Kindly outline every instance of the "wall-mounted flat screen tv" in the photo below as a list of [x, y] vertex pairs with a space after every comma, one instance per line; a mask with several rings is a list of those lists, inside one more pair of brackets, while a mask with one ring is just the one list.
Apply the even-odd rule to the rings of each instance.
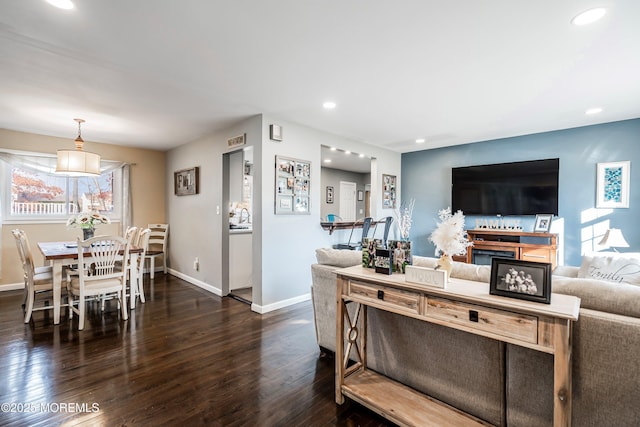
[[460, 210], [466, 215], [532, 215], [543, 213], [558, 215], [559, 159], [550, 159], [452, 168], [452, 212]]

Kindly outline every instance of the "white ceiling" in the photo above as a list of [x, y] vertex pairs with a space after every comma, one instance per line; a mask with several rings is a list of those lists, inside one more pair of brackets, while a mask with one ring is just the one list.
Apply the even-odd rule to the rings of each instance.
[[[75, 0], [76, 10], [62, 11], [41, 0], [2, 0], [0, 7], [0, 128], [73, 138], [76, 132], [75, 116], [86, 119], [82, 132], [85, 140], [161, 149], [176, 147], [255, 114], [263, 113], [350, 138], [404, 152], [640, 117], [640, 1], [636, 0], [451, 0], [320, 0], [221, 1], [207, 0]], [[574, 14], [598, 5], [608, 7], [606, 17], [591, 26], [575, 27], [569, 23]], [[603, 107], [604, 112], [590, 117], [583, 112], [590, 107]], [[330, 112], [320, 106], [328, 99], [338, 103]], [[425, 144], [415, 144], [414, 139], [426, 138]]]

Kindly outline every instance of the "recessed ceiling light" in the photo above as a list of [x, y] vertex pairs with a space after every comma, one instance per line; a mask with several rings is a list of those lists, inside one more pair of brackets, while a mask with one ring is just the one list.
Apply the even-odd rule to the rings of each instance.
[[338, 149], [335, 147], [331, 147], [330, 149], [331, 151], [335, 151]]
[[330, 159], [326, 159], [325, 158], [324, 163], [330, 163], [333, 161]]
[[594, 108], [591, 108], [585, 111], [585, 114], [590, 115], [597, 114], [603, 111], [603, 109], [598, 107]]
[[46, 0], [48, 3], [58, 8], [66, 10], [74, 9], [74, 5], [71, 0]]
[[328, 109], [334, 109], [336, 107], [336, 103], [331, 101], [328, 101], [323, 103], [323, 108]]
[[351, 153], [351, 151], [347, 150], [346, 152], [345, 150], [345, 155], [350, 155]]
[[366, 156], [363, 154], [359, 154], [359, 158], [363, 158]]
[[418, 138], [420, 139], [416, 139], [415, 142], [418, 143], [424, 143], [425, 141], [425, 139], [423, 138]]
[[589, 24], [594, 22], [598, 20], [604, 16], [606, 12], [606, 8], [595, 8], [583, 12], [575, 16], [571, 21], [572, 24], [580, 26]]

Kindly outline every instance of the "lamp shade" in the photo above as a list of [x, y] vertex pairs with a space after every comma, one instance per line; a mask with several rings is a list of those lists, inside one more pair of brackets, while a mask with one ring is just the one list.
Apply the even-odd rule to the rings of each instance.
[[100, 155], [80, 150], [57, 150], [57, 162], [56, 173], [72, 176], [98, 176], [101, 174], [100, 167]]
[[613, 229], [608, 229], [603, 238], [598, 244], [602, 246], [615, 247], [629, 247], [629, 245], [625, 239], [620, 229], [611, 228]]

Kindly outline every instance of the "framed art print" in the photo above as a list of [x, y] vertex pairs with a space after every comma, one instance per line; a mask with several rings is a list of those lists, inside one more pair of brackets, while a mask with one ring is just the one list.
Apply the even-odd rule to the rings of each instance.
[[553, 219], [553, 214], [538, 214], [537, 213], [533, 231], [536, 232], [548, 232], [550, 229], [551, 223]]
[[396, 209], [396, 183], [397, 177], [394, 175], [382, 174], [382, 204], [383, 208], [388, 209]]
[[630, 161], [620, 161], [618, 162], [597, 163], [597, 170], [596, 208], [629, 208], [630, 168]]
[[186, 169], [174, 172], [174, 194], [178, 196], [191, 195], [198, 194], [199, 190], [199, 167], [192, 167], [194, 168]]
[[493, 257], [491, 262], [490, 294], [549, 304], [551, 297], [551, 264], [547, 263], [539, 263], [505, 258]]
[[334, 203], [334, 187], [332, 186], [327, 186], [326, 189], [326, 202], [327, 204], [331, 204]]
[[310, 204], [311, 162], [297, 159], [280, 156], [276, 156], [275, 181], [275, 214], [310, 214]]

